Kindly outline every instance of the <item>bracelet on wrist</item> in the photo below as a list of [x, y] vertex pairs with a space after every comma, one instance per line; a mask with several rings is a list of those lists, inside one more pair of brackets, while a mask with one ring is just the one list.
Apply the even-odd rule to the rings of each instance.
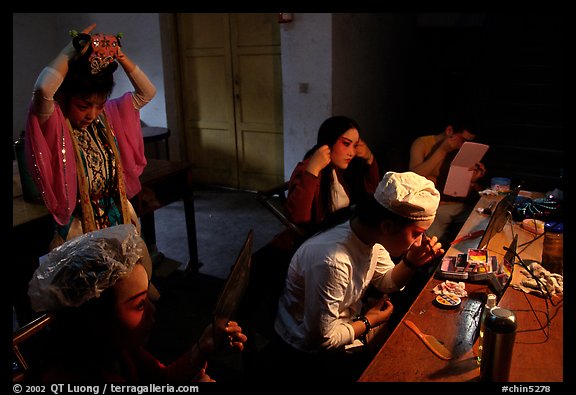
[[367, 334], [371, 331], [372, 327], [372, 326], [366, 316], [362, 315], [357, 315], [353, 320], [353, 322], [360, 321], [362, 321], [365, 325], [365, 330], [359, 337], [359, 338], [362, 342], [362, 343], [366, 344], [366, 338]]

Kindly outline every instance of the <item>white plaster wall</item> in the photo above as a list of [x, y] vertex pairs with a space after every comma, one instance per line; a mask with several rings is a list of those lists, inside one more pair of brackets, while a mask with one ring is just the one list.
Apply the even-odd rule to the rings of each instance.
[[[293, 13], [293, 22], [281, 25], [281, 40], [283, 96], [284, 140], [284, 169], [285, 179], [289, 179], [293, 169], [309, 148], [315, 144], [318, 129], [321, 123], [332, 114], [332, 14], [326, 13]], [[308, 93], [300, 92], [301, 84], [308, 84]]]
[[[25, 128], [26, 115], [34, 83], [42, 68], [55, 58], [59, 51], [71, 40], [68, 31], [73, 29], [79, 31], [92, 23], [97, 23], [95, 32], [116, 33], [121, 32], [125, 35], [122, 41], [123, 49], [146, 73], [156, 87], [158, 96], [141, 111], [141, 118], [145, 123], [156, 126], [167, 126], [164, 93], [164, 78], [158, 13], [14, 13], [13, 18], [13, 139], [17, 138], [21, 130]], [[116, 86], [112, 98], [133, 88], [122, 70], [115, 72]]]

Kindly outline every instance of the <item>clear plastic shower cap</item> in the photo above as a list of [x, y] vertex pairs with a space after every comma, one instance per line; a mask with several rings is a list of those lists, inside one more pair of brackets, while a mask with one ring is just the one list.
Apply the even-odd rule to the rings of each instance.
[[147, 253], [144, 242], [138, 234], [136, 227], [131, 224], [124, 224], [110, 227], [84, 234], [66, 242], [40, 258], [39, 265], [30, 282], [28, 292], [32, 307], [36, 311], [52, 311], [67, 307], [73, 307], [78, 306], [93, 298], [98, 298], [102, 291], [114, 285], [117, 281], [131, 272], [135, 264]]

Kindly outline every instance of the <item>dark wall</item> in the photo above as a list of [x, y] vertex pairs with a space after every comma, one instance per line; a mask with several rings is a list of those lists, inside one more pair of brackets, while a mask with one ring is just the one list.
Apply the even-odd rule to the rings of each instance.
[[417, 24], [417, 13], [394, 13], [376, 14], [334, 14], [333, 24], [333, 108], [335, 113], [350, 115], [358, 121], [361, 128], [361, 135], [373, 152], [382, 171], [395, 170], [396, 163], [406, 160], [408, 154], [402, 139], [406, 116], [412, 112], [408, 105], [410, 92], [407, 88], [412, 77], [412, 64], [413, 42]]
[[489, 172], [493, 175], [509, 175], [515, 183], [523, 183], [527, 189], [546, 191], [557, 187], [562, 189], [563, 155], [565, 144], [563, 135], [564, 49], [564, 30], [563, 17], [559, 15], [507, 15], [495, 14], [487, 20], [483, 42], [482, 89], [481, 101], [486, 142], [491, 145], [486, 158]]
[[[474, 26], [419, 26], [412, 59], [414, 70], [408, 89], [411, 93], [410, 105], [411, 111], [405, 122], [405, 131], [397, 137], [407, 151], [413, 138], [425, 134], [443, 131], [450, 113], [463, 111], [476, 115], [480, 127], [478, 141], [489, 144], [490, 148], [483, 161], [487, 167], [487, 183], [492, 176], [511, 177], [514, 184], [522, 183], [525, 189], [545, 191], [555, 188], [563, 189], [563, 155], [564, 147], [562, 114], [564, 78], [563, 73], [563, 17], [558, 15], [485, 14], [482, 23]], [[407, 157], [398, 155], [395, 167], [407, 167]]]

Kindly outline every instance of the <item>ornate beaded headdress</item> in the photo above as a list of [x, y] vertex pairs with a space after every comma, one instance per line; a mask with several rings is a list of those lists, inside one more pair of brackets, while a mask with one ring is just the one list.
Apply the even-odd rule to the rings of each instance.
[[116, 60], [118, 54], [118, 50], [121, 45], [120, 40], [122, 33], [114, 35], [99, 33], [90, 34], [71, 31], [70, 33], [73, 38], [73, 44], [78, 53], [78, 59], [87, 59], [91, 75], [96, 75], [105, 72], [113, 73], [118, 67]]

